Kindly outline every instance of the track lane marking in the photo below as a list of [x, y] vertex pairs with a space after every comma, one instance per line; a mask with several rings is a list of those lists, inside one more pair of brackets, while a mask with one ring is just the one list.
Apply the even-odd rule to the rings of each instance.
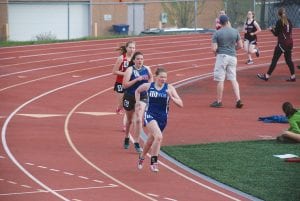
[[[73, 83], [66, 85], [63, 86], [47, 92], [28, 101], [19, 107], [12, 113], [10, 115], [4, 123], [1, 134], [2, 142], [3, 146], [5, 150], [8, 154], [11, 159], [16, 165], [21, 170], [29, 177], [35, 181], [37, 183], [43, 187], [49, 188], [47, 186], [42, 183], [41, 184], [39, 180], [36, 181], [36, 178], [35, 178], [28, 172], [21, 166], [11, 153], [8, 147], [7, 146], [6, 139], [5, 134], [6, 136], [6, 130], [8, 123], [16, 113], [28, 104], [44, 96], [59, 90], [71, 86], [84, 82], [95, 79], [102, 76], [101, 74], [101, 76], [93, 77], [86, 80], [84, 80]], [[260, 66], [252, 66], [247, 68], [253, 68], [258, 67]], [[63, 199], [65, 199], [59, 195], [57, 196]], [[107, 73], [106, 76], [111, 74], [112, 73]], [[55, 192], [52, 194], [56, 194]], [[51, 78], [53, 76], [52, 74]], [[51, 193], [51, 188], [50, 191]]]
[[83, 80], [72, 83], [65, 85], [62, 86], [49, 91], [41, 94], [29, 100], [18, 107], [8, 116], [3, 125], [1, 133], [1, 138], [3, 147], [6, 153], [10, 159], [22, 172], [39, 185], [46, 190], [61, 199], [65, 201], [66, 201], [70, 200], [55, 191], [39, 180], [35, 177], [22, 166], [14, 156], [11, 152], [7, 143], [6, 136], [6, 132], [8, 125], [14, 116], [23, 108], [33, 102], [45, 96], [58, 91], [62, 89], [67, 88], [71, 86], [86, 82], [103, 77], [106, 77], [111, 75], [111, 73], [107, 73], [109, 74], [104, 74]]
[[[81, 105], [97, 96], [98, 96], [112, 89], [114, 87], [110, 87], [110, 88], [105, 89], [87, 98], [77, 104], [69, 113], [66, 118], [65, 125], [65, 133], [67, 140], [72, 148], [79, 156], [81, 158], [87, 163], [97, 170], [101, 172], [103, 174], [109, 177], [109, 178], [112, 177], [114, 181], [115, 178], [105, 172], [90, 161], [77, 149], [72, 140], [68, 129], [68, 125], [71, 117], [73, 113], [75, 113], [76, 109], [80, 107]], [[230, 199], [236, 201], [240, 201], [240, 200], [236, 198], [218, 190], [199, 182], [192, 178], [172, 168], [164, 163], [160, 162], [166, 169], [168, 169], [174, 173], [196, 184], [214, 192]], [[202, 79], [207, 77], [211, 77], [212, 73], [207, 73], [209, 74], [200, 75], [184, 79], [171, 84], [176, 84], [180, 83], [183, 85], [189, 83], [188, 79], [194, 81], [195, 78]], [[137, 191], [128, 186], [128, 189], [139, 194], [143, 196], [147, 196], [145, 194], [141, 194]], [[120, 181], [116, 179], [115, 182], [123, 184], [127, 187], [127, 185]]]
[[110, 91], [114, 88], [112, 87], [110, 87], [95, 94], [85, 99], [79, 103], [74, 107], [72, 109], [67, 115], [64, 126], [65, 136], [70, 146], [77, 155], [84, 161], [89, 165], [99, 172], [115, 182], [129, 190], [143, 197], [153, 201], [158, 201], [137, 190], [133, 188], [114, 177], [109, 174], [97, 166], [85, 157], [77, 148], [74, 144], [70, 136], [69, 130], [68, 127], [71, 116], [75, 113], [75, 111], [80, 105], [93, 98], [108, 91]]
[[[52, 190], [55, 192], [61, 192], [74, 191], [85, 190], [98, 189], [111, 188], [115, 188], [119, 186], [115, 185], [105, 185], [103, 186], [96, 186], [88, 187], [74, 188], [60, 189]], [[45, 190], [39, 189], [40, 190], [32, 191], [23, 192], [9, 193], [1, 193], [0, 196], [4, 196], [19, 195], [31, 194], [44, 193], [50, 193], [50, 192]], [[69, 199], [67, 199], [67, 201], [71, 200]]]

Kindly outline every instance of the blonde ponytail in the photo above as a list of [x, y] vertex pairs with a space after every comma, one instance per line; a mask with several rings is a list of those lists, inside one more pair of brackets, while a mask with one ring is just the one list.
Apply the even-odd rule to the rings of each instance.
[[289, 25], [288, 18], [287, 20], [286, 12], [284, 8], [280, 8], [278, 11], [278, 14], [280, 18], [283, 25], [283, 26], [288, 25]]

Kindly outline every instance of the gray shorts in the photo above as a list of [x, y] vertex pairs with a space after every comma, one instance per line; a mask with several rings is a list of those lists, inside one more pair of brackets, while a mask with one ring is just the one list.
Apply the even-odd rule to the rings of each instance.
[[236, 73], [237, 59], [236, 57], [224, 54], [218, 54], [216, 57], [216, 61], [214, 69], [214, 80], [217, 81], [224, 81], [226, 77], [227, 80], [236, 80]]

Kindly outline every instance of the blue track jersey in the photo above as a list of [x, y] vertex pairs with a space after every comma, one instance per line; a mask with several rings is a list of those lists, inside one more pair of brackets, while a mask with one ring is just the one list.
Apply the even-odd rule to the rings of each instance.
[[166, 91], [168, 88], [168, 84], [165, 83], [162, 89], [158, 90], [155, 88], [155, 84], [156, 83], [152, 82], [148, 90], [148, 94], [149, 102], [147, 108], [147, 113], [153, 114], [154, 115], [158, 117], [167, 117], [167, 116], [169, 109], [169, 96], [167, 92]]
[[[130, 81], [135, 79], [140, 76], [143, 76], [147, 78], [137, 82], [131, 86], [125, 89], [125, 93], [128, 94], [133, 95], [134, 97], [136, 89], [141, 85], [148, 82], [149, 78], [150, 78], [148, 70], [146, 67], [142, 66], [141, 69], [136, 69], [135, 66], [131, 66], [133, 67], [132, 73], [130, 79]], [[146, 92], [144, 92], [140, 94], [142, 95], [140, 96], [145, 96], [146, 94]]]

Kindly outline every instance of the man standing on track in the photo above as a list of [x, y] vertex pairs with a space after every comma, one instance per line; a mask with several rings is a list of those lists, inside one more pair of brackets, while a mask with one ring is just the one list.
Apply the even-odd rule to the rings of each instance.
[[222, 28], [214, 33], [212, 39], [212, 49], [216, 56], [216, 61], [214, 69], [214, 80], [218, 82], [217, 87], [217, 100], [213, 102], [210, 106], [217, 108], [223, 107], [222, 102], [225, 78], [231, 81], [236, 100], [236, 108], [242, 108], [243, 104], [240, 99], [240, 94], [239, 85], [236, 78], [236, 69], [237, 63], [236, 50], [243, 47], [242, 41], [239, 32], [235, 29], [231, 28], [228, 23], [229, 18], [225, 15], [221, 15], [219, 19], [222, 26]]

